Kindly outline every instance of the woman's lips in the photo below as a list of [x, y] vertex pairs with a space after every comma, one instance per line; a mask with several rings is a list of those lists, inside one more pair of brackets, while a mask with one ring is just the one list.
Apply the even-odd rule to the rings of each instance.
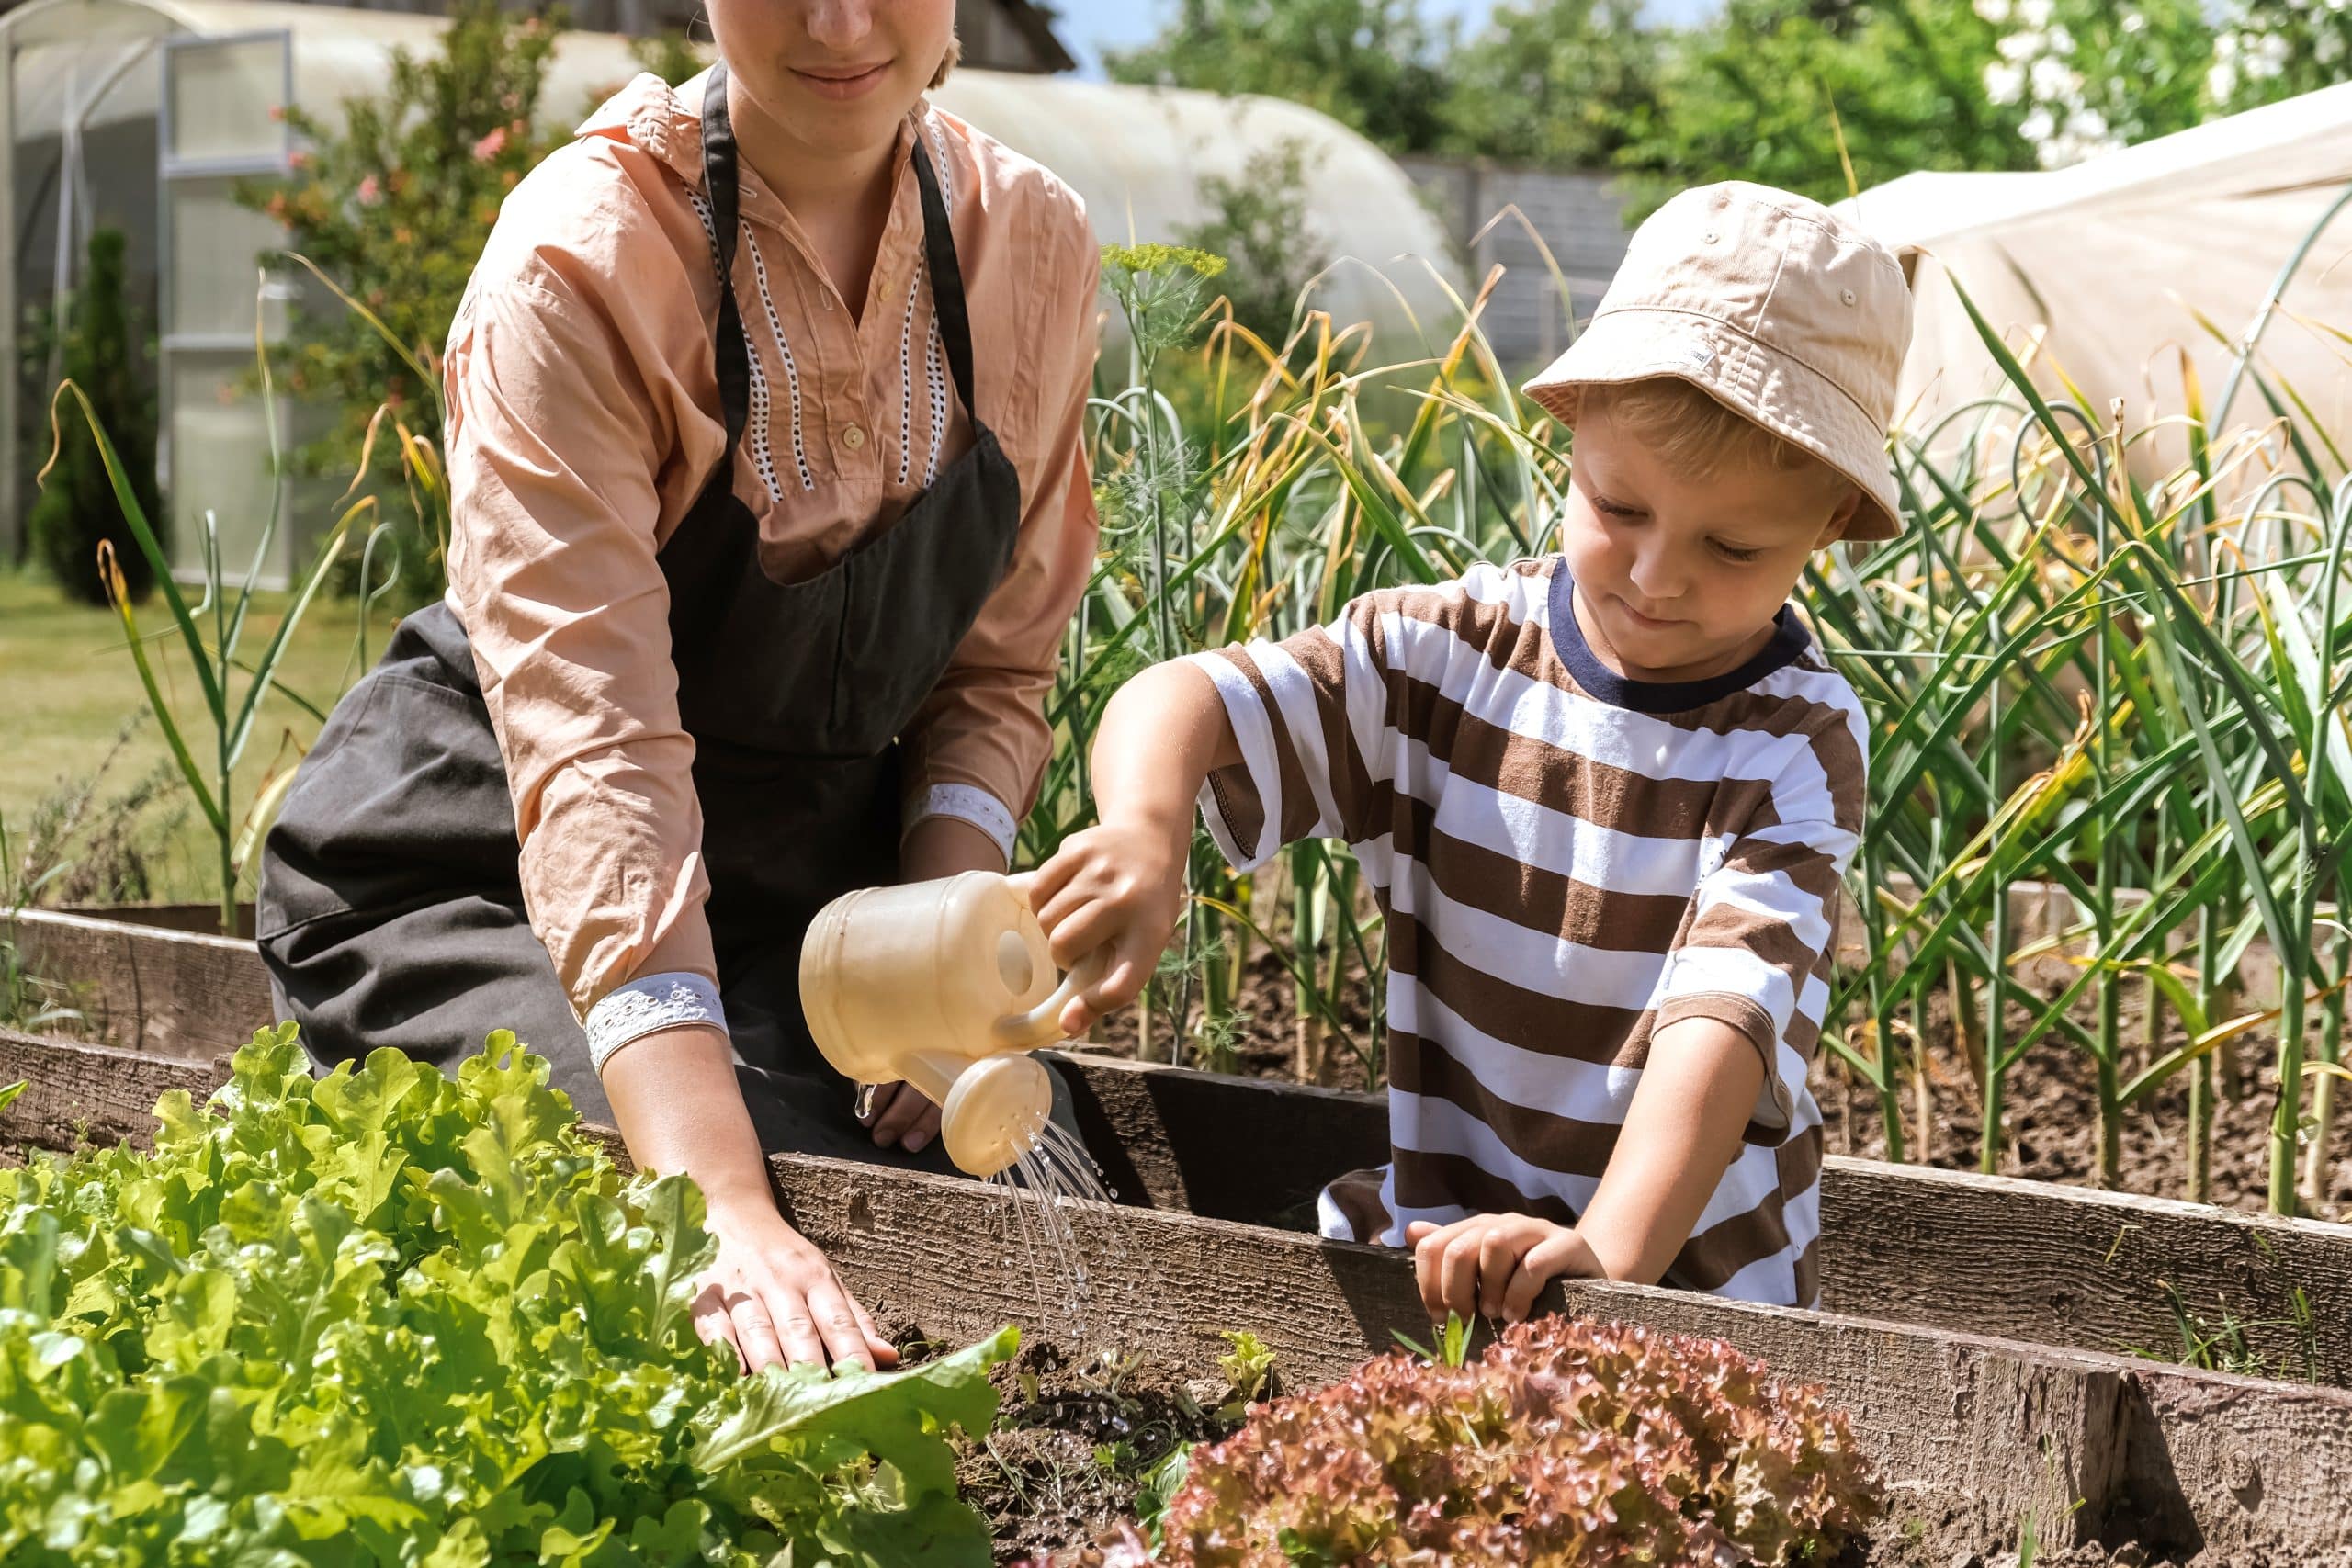
[[795, 70], [793, 73], [813, 93], [820, 96], [837, 101], [854, 99], [871, 91], [883, 81], [889, 69], [889, 62], [886, 62], [864, 69], [852, 71], [830, 70], [820, 72]]

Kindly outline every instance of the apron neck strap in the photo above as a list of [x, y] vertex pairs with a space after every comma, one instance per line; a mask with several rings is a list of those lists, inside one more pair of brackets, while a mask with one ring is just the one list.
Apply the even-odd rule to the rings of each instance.
[[718, 294], [718, 312], [715, 341], [717, 377], [727, 437], [719, 472], [737, 449], [747, 424], [751, 398], [750, 351], [731, 279], [739, 235], [738, 162], [727, 96], [728, 73], [723, 59], [710, 71], [702, 112], [702, 150], [706, 191], [710, 207]]
[[976, 425], [980, 423], [975, 395], [974, 360], [969, 315], [960, 265], [943, 194], [920, 129], [914, 135], [912, 160], [922, 198], [927, 265], [931, 275], [934, 313], [957, 391], [968, 416]]
[[[720, 301], [715, 345], [718, 385], [727, 434], [727, 454], [735, 452], [748, 422], [751, 381], [749, 350], [731, 279], [740, 231], [738, 158], [727, 96], [728, 73], [723, 58], [709, 73], [702, 114], [702, 146], [705, 184], [711, 212]], [[943, 192], [920, 130], [912, 142], [912, 161], [922, 199], [926, 262], [931, 276], [934, 312], [954, 381], [967, 415], [978, 424], [974, 361], [969, 314], [961, 269]]]

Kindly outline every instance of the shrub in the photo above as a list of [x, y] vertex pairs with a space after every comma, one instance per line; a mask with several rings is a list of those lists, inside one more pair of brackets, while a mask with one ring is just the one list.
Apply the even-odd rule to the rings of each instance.
[[770, 1371], [750, 1379], [693, 1332], [690, 1303], [713, 1252], [697, 1189], [678, 1176], [623, 1181], [533, 1058], [500, 1033], [452, 1079], [389, 1050], [315, 1081], [288, 1024], [237, 1052], [232, 1080], [201, 1109], [182, 1090], [163, 1097], [152, 1156], [124, 1145], [0, 1171], [0, 1554], [12, 1568], [223, 1563], [480, 1568], [492, 1563], [762, 1565], [773, 1560], [847, 1568], [986, 1568], [988, 1529], [956, 1496], [948, 1427], [985, 1433], [997, 1405], [985, 1369], [1012, 1351], [1013, 1331], [907, 1372]]
[[1776, 1381], [1764, 1367], [1719, 1343], [1553, 1316], [1510, 1328], [1478, 1361], [1455, 1366], [1390, 1354], [1325, 1390], [1263, 1407], [1235, 1438], [1193, 1453], [1188, 1479], [1163, 1517], [1167, 1561], [1180, 1568], [1290, 1568], [1291, 1564], [1411, 1561], [1556, 1564], [1717, 1562], [1806, 1562], [1826, 1560], [1875, 1515], [1868, 1472], [1842, 1415], [1826, 1407], [1819, 1389]]
[[289, 106], [283, 114], [306, 142], [290, 179], [241, 190], [241, 197], [286, 226], [287, 249], [308, 259], [368, 313], [335, 308], [299, 312], [286, 385], [296, 397], [337, 408], [335, 427], [302, 457], [308, 465], [342, 477], [368, 458], [361, 484], [379, 496], [400, 549], [395, 602], [405, 608], [437, 598], [444, 580], [445, 523], [430, 497], [416, 504], [401, 471], [403, 443], [383, 426], [371, 450], [368, 433], [381, 407], [430, 444], [440, 441], [438, 365], [457, 309], [506, 193], [566, 134], [538, 131], [540, 101], [561, 17], [509, 17], [493, 0], [460, 0], [435, 51], [421, 56], [396, 50], [381, 93], [345, 101], [337, 124]]
[[1182, 244], [1227, 260], [1231, 267], [1222, 286], [1236, 320], [1277, 350], [1285, 343], [1302, 292], [1329, 264], [1329, 252], [1310, 225], [1307, 202], [1311, 152], [1303, 141], [1291, 138], [1251, 156], [1238, 180], [1210, 175], [1199, 181], [1199, 194], [1210, 211], [1206, 221], [1179, 233]]
[[[85, 276], [52, 329], [62, 334], [62, 377], [80, 387], [112, 436], [132, 491], [145, 515], [164, 527], [164, 513], [157, 491], [153, 408], [140, 378], [137, 334], [128, 299], [124, 234], [116, 229], [99, 229], [90, 236]], [[112, 541], [130, 596], [142, 600], [154, 585], [153, 570], [135, 542], [89, 429], [69, 414], [57, 420], [51, 458], [28, 521], [33, 552], [50, 573], [72, 596], [99, 606], [108, 602], [96, 556], [100, 541]], [[44, 403], [58, 389], [41, 386]]]

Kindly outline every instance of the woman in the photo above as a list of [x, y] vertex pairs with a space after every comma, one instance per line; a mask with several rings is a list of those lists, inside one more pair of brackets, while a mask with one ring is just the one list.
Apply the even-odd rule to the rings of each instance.
[[812, 913], [849, 887], [1004, 867], [1050, 747], [1041, 705], [1096, 543], [1080, 426], [1093, 355], [1095, 249], [1080, 201], [1049, 175], [924, 102], [954, 61], [954, 0], [710, 0], [721, 64], [680, 90], [641, 76], [511, 194], [462, 302], [445, 363], [453, 522], [447, 600], [406, 620], [379, 666], [338, 705], [269, 835], [261, 897], [262, 942], [281, 1006], [322, 1064], [390, 1044], [447, 1066], [503, 1026], [544, 1055], [584, 1117], [617, 1122], [637, 1162], [698, 1179], [719, 1250], [695, 1322], [747, 1362], [893, 1359], [865, 1312], [775, 1207], [761, 1147], [937, 1162], [936, 1111], [902, 1085], [857, 1124], [851, 1089], [814, 1052], [797, 1003], [797, 947]]

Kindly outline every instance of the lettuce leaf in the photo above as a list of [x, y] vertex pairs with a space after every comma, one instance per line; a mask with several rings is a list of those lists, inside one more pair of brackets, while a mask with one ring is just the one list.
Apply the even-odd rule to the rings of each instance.
[[388, 1050], [314, 1080], [290, 1026], [257, 1033], [208, 1105], [165, 1095], [152, 1155], [124, 1145], [0, 1170], [0, 1562], [27, 1568], [72, 1563], [470, 1568], [531, 1562], [596, 1568], [694, 1563], [763, 1568], [773, 1560], [865, 1568], [989, 1563], [988, 1530], [955, 1494], [951, 1430], [985, 1431], [996, 1413], [986, 1369], [1012, 1353], [1013, 1330], [922, 1367], [888, 1373], [774, 1370], [748, 1380], [694, 1334], [690, 1302], [714, 1251], [699, 1191], [684, 1177], [621, 1178], [534, 1057], [501, 1032], [452, 1078]]

